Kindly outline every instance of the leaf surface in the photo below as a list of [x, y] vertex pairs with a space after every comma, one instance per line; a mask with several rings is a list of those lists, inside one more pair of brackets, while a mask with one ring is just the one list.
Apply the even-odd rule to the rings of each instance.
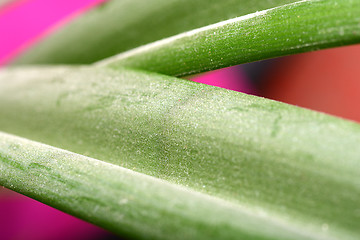
[[0, 132], [0, 183], [5, 186], [88, 221], [103, 227], [120, 235], [138, 239], [275, 239], [315, 239], [325, 237], [325, 234], [319, 234], [312, 232], [300, 232], [298, 226], [279, 221], [272, 217], [268, 217], [235, 204], [203, 194], [154, 178], [107, 163]]
[[[359, 160], [360, 125], [355, 123], [281, 103], [261, 98], [158, 74], [128, 69], [116, 69], [81, 67], [29, 67], [3, 70], [0, 74], [0, 130], [78, 153], [157, 178], [200, 193], [222, 199], [250, 212], [249, 221], [256, 222], [257, 217], [265, 216], [270, 219], [267, 223], [259, 222], [258, 226], [269, 226], [273, 222], [287, 229], [276, 234], [266, 232], [267, 227], [254, 232], [252, 223], [242, 225], [243, 221], [234, 220], [237, 231], [269, 239], [287, 238], [288, 230], [296, 229], [293, 238], [338, 239], [357, 239], [360, 234], [358, 207], [360, 197]], [[57, 207], [55, 198], [42, 200], [45, 195], [30, 195], [36, 191], [11, 186], [11, 182], [26, 172], [20, 174], [1, 171], [1, 183]], [[143, 208], [144, 214], [162, 214], [161, 204], [156, 208], [151, 205], [160, 190], [150, 190], [135, 196], [151, 204]], [[10, 153], [8, 141], [17, 142], [11, 137], [3, 136], [4, 141], [0, 148], [5, 157], [2, 166], [11, 159], [21, 164], [32, 159], [25, 157], [21, 158], [16, 151]], [[190, 219], [189, 206], [184, 206], [184, 213], [176, 212], [171, 221], [162, 224], [174, 224], [171, 228], [181, 225], [176, 217]], [[63, 204], [59, 207], [89, 221], [93, 215], [87, 217], [72, 205]], [[57, 179], [45, 181], [47, 173], [41, 171], [43, 184], [38, 186], [60, 191], [59, 187], [46, 187], [58, 183]], [[71, 170], [67, 177], [86, 182], [89, 177], [81, 172], [77, 175]], [[213, 203], [205, 204], [201, 211], [216, 215], [218, 211], [212, 212]], [[99, 218], [96, 223], [114, 231], [115, 227]], [[99, 184], [106, 184], [108, 177], [105, 171], [92, 180], [104, 178]], [[114, 172], [109, 174], [109, 178], [116, 180], [115, 174], [122, 175], [116, 166]], [[89, 188], [95, 199], [102, 199], [102, 194]], [[20, 177], [19, 184], [30, 184], [30, 180]], [[41, 156], [41, 149], [37, 150], [37, 144], [31, 151]], [[226, 234], [230, 225], [226, 223], [221, 231]], [[92, 210], [94, 205], [85, 205], [83, 211]], [[185, 227], [199, 227], [191, 221]], [[69, 164], [62, 174], [74, 164], [69, 159]], [[122, 232], [125, 226], [115, 223]], [[231, 210], [225, 210], [224, 220]], [[120, 196], [114, 188], [114, 196]], [[136, 225], [136, 213], [132, 224]], [[108, 189], [112, 188], [115, 183], [110, 183]], [[104, 164], [106, 169], [113, 165]], [[306, 238], [301, 234], [310, 234]]]
[[122, 66], [137, 68], [174, 76], [182, 76], [265, 59], [351, 44], [360, 43], [360, 1], [354, 0], [306, 0], [288, 4], [243, 16], [197, 29], [149, 44], [101, 61], [98, 65], [103, 66], [117, 67]]

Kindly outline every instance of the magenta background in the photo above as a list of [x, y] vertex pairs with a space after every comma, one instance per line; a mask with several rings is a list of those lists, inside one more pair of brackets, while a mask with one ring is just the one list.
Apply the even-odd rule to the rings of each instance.
[[103, 230], [97, 227], [78, 219], [38, 202], [29, 198], [2, 188], [0, 191], [0, 239], [5, 240], [46, 240], [83, 239], [95, 239], [110, 235]]
[[15, 1], [0, 9], [0, 34], [1, 38], [0, 47], [0, 64], [4, 64], [9, 61], [36, 41], [42, 37], [79, 14], [99, 3], [104, 2], [104, 0], [21, 0], [19, 1]]

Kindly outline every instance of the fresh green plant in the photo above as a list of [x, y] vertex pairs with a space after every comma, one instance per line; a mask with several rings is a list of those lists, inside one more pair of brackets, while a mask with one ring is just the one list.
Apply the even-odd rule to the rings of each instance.
[[[89, 63], [148, 42], [179, 33], [175, 36], [133, 49], [91, 65], [77, 66], [16, 66], [0, 71], [0, 130], [4, 131], [0, 136], [0, 184], [124, 236], [143, 239], [358, 239], [360, 235], [360, 128], [359, 124], [270, 100], [187, 81], [176, 77], [251, 61], [360, 42], [360, 2], [355, 0], [263, 1], [197, 1], [157, 1], [158, 7], [145, 1], [113, 1], [75, 22], [49, 38], [19, 59], [17, 63]], [[251, 14], [184, 33], [179, 32], [235, 16], [238, 10], [234, 6], [243, 2], [245, 6], [240, 14]], [[162, 23], [165, 28], [149, 29], [146, 17]], [[208, 18], [180, 24], [185, 19], [194, 19], [194, 9]], [[120, 9], [125, 14], [113, 16], [113, 9]], [[121, 18], [123, 25], [118, 29], [115, 18]], [[129, 8], [142, 14], [131, 16]], [[103, 27], [110, 22], [114, 22], [107, 30]], [[69, 42], [74, 43], [75, 48], [67, 47]], [[145, 4], [145, 8], [136, 8], [140, 3]], [[97, 36], [91, 28], [100, 30]], [[264, 10], [252, 14], [255, 9]]]

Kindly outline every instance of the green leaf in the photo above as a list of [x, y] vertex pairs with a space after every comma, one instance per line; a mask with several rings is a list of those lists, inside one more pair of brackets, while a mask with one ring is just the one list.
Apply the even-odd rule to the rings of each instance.
[[[359, 157], [360, 125], [355, 123], [281, 103], [261, 98], [175, 78], [137, 70], [77, 67], [45, 67], [41, 68], [18, 68], [3, 70], [0, 74], [0, 130], [65, 149], [161, 179], [161, 181], [127, 172], [119, 167], [62, 152], [49, 160], [45, 168], [36, 165], [32, 172], [29, 167], [33, 162], [40, 164], [48, 158], [49, 154], [42, 155], [42, 150], [40, 145], [2, 134], [0, 148], [2, 167], [0, 183], [119, 233], [132, 234], [137, 237], [182, 238], [186, 228], [195, 239], [212, 237], [216, 239], [239, 236], [270, 239], [312, 238], [317, 239], [358, 239], [360, 235], [360, 217], [359, 210], [360, 188]], [[131, 196], [141, 201], [125, 209], [126, 219], [130, 214], [130, 223], [117, 219], [114, 214], [119, 214], [113, 202], [123, 198], [122, 190], [126, 199]], [[179, 199], [179, 206], [172, 209], [170, 200]], [[95, 205], [99, 205], [99, 213], [92, 214]], [[12, 144], [19, 142], [19, 147], [12, 151]], [[210, 198], [208, 203], [206, 195], [224, 200]], [[153, 220], [165, 215], [164, 220]]]
[[57, 29], [53, 34], [49, 36], [26, 52], [16, 63], [91, 63], [133, 48], [167, 37], [221, 21], [295, 1], [295, 0], [201, 0], [154, 0], [150, 1], [146, 0], [113, 0], [107, 2], [103, 5], [76, 19], [72, 22], [61, 29]]
[[191, 31], [137, 48], [103, 61], [98, 64], [110, 66], [115, 68], [121, 66], [132, 67], [174, 76], [182, 76], [217, 69], [244, 63], [287, 55], [356, 43], [360, 43], [360, 0], [306, 0], [258, 12]]
[[284, 223], [272, 216], [267, 216], [255, 211], [244, 208], [238, 205], [172, 184], [107, 163], [0, 132], [0, 183], [12, 189], [25, 194], [57, 208], [103, 227], [123, 236], [142, 239], [272, 239], [317, 239], [327, 235], [310, 232], [302, 232], [297, 225], [290, 223]]

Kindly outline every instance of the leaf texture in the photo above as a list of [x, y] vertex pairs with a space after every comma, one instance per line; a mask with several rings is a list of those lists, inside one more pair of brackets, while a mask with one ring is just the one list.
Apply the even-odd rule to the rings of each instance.
[[[261, 98], [158, 74], [136, 70], [82, 67], [28, 67], [3, 70], [0, 74], [0, 130], [78, 153], [157, 178], [200, 193], [218, 198], [251, 212], [249, 219], [266, 216], [272, 220], [264, 224], [259, 220], [258, 226], [282, 222], [296, 229], [293, 238], [338, 239], [357, 239], [360, 234], [358, 207], [360, 197], [359, 160], [360, 125], [355, 123], [281, 103]], [[56, 207], [56, 196], [46, 200], [45, 195], [33, 195], [34, 191], [12, 186], [9, 180], [16, 181], [17, 174], [12, 174], [1, 170], [1, 183]], [[237, 231], [267, 239], [289, 237], [288, 229], [275, 235], [265, 233], [267, 228], [255, 232], [251, 223], [243, 225], [239, 223]], [[143, 215], [157, 210], [160, 215], [165, 211], [160, 203], [155, 210], [151, 204], [159, 196], [156, 189], [136, 195], [144, 201]], [[9, 155], [10, 148], [7, 140], [17, 142], [10, 137], [5, 136], [0, 148], [4, 156], [2, 166], [8, 162], [33, 161], [26, 156], [21, 158], [15, 150]], [[184, 206], [184, 213], [172, 217], [173, 221], [158, 224], [169, 224], [169, 228], [173, 229], [182, 224], [182, 215], [189, 219], [188, 206]], [[79, 209], [64, 204], [59, 207], [89, 221], [94, 215], [87, 217]], [[96, 223], [114, 231], [116, 224], [122, 232], [124, 228], [114, 216], [115, 223], [103, 223], [100, 216]], [[216, 215], [214, 203], [205, 204], [201, 211]], [[205, 228], [202, 224], [198, 225], [184, 219], [186, 227]], [[112, 182], [106, 192], [111, 196], [121, 198], [116, 188], [111, 195]], [[81, 182], [82, 171], [75, 175], [71, 170], [67, 178], [76, 178]], [[42, 186], [39, 182], [38, 187], [57, 184], [58, 180], [45, 182], [45, 171]], [[89, 189], [94, 198], [102, 199], [101, 192]], [[106, 184], [108, 171], [102, 171], [94, 181], [103, 177]], [[109, 178], [116, 180], [115, 175], [119, 168], [114, 166], [114, 174], [109, 174]], [[226, 222], [221, 234], [227, 234], [229, 226]], [[31, 184], [30, 180], [21, 178], [20, 183]], [[56, 191], [63, 191], [57, 187], [50, 187]], [[174, 238], [179, 237], [174, 229]], [[36, 169], [30, 176], [38, 174]], [[112, 166], [104, 163], [105, 168]], [[214, 233], [217, 239], [221, 236]], [[41, 157], [41, 149], [37, 152]]]
[[103, 227], [120, 235], [138, 239], [285, 239], [316, 239], [325, 238], [327, 234], [318, 234], [310, 231], [306, 232], [300, 231], [297, 225], [282, 222], [276, 219], [217, 198], [195, 192], [189, 189], [176, 185], [101, 161], [31, 141], [0, 132], [0, 183], [5, 186], [88, 221]]
[[143, 46], [102, 61], [97, 65], [116, 67], [123, 66], [135, 68], [176, 76], [183, 76], [250, 62], [287, 55], [356, 43], [360, 43], [360, 0], [304, 0], [232, 19], [201, 28]]

